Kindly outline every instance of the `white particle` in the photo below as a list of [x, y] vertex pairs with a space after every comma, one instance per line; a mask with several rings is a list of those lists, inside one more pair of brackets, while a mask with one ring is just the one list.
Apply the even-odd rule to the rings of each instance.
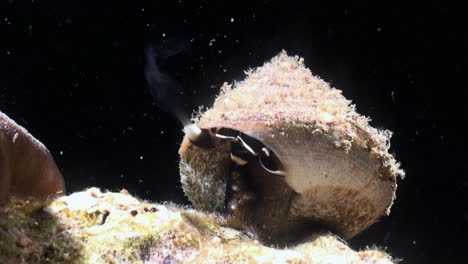
[[214, 38], [212, 39], [210, 39], [209, 44], [209, 46], [213, 46], [213, 43], [217, 40]]
[[227, 72], [227, 69], [223, 69], [223, 72]]
[[145, 9], [143, 8], [141, 8], [141, 10], [143, 13]]
[[163, 132], [162, 129], [160, 133], [163, 134], [164, 134], [164, 130]]
[[143, 156], [140, 156], [140, 160], [143, 160]]
[[19, 134], [20, 133], [16, 132], [13, 137], [12, 141], [14, 142], [12, 143], [15, 143], [19, 135]]
[[231, 17], [230, 22], [234, 22], [234, 18], [232, 18]]
[[220, 50], [217, 52], [220, 54], [223, 52]]
[[167, 35], [164, 33], [162, 33], [162, 36], [165, 37]]
[[59, 154], [62, 155], [63, 155], [63, 151], [60, 151]]
[[377, 29], [377, 32], [381, 32], [382, 30], [381, 26], [380, 28], [379, 26]]

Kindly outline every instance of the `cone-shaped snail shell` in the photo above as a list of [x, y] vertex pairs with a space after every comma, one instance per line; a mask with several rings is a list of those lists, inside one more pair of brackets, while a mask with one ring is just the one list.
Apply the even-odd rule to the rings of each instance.
[[378, 130], [369, 126], [368, 119], [356, 113], [353, 105], [341, 95], [341, 91], [330, 87], [327, 83], [311, 74], [299, 57], [291, 57], [283, 52], [263, 66], [247, 73], [248, 77], [233, 88], [225, 84], [213, 107], [200, 116], [195, 124], [202, 130], [195, 133], [188, 131], [179, 150], [181, 157], [180, 170], [183, 189], [195, 208], [220, 212], [230, 225], [248, 231], [261, 241], [280, 244], [297, 241], [306, 237], [319, 228], [335, 232], [347, 239], [364, 230], [389, 211], [395, 196], [396, 178], [405, 175], [392, 155], [388, 153], [390, 132]]

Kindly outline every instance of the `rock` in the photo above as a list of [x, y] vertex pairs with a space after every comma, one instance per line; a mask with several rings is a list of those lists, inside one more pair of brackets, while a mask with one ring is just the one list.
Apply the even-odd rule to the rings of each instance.
[[312, 237], [307, 241], [293, 247], [281, 249], [261, 244], [240, 231], [223, 226], [216, 215], [203, 213], [189, 208], [185, 208], [172, 204], [155, 204], [140, 200], [123, 191], [119, 193], [103, 192], [96, 188], [89, 189], [59, 198], [47, 204], [17, 200], [12, 201], [0, 210], [0, 263], [161, 263], [320, 263], [395, 263], [389, 255], [377, 249], [369, 249], [362, 251], [355, 251], [349, 248], [343, 240], [331, 234], [319, 234]]

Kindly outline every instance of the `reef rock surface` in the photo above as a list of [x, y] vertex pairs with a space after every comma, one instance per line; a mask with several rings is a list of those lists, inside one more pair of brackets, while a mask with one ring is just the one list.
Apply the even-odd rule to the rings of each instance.
[[323, 234], [312, 237], [308, 241], [293, 247], [282, 249], [263, 245], [236, 230], [222, 226], [217, 216], [170, 204], [155, 204], [139, 200], [124, 190], [119, 193], [109, 192], [102, 192], [97, 188], [92, 188], [65, 196], [45, 204], [18, 200], [12, 200], [0, 209], [0, 263], [116, 263], [233, 263], [358, 263], [388, 264], [396, 262], [389, 255], [375, 248], [362, 251], [353, 251], [339, 238], [330, 234]]

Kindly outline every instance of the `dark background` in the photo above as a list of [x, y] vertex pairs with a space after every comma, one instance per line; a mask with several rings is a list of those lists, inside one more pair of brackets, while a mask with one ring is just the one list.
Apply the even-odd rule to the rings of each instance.
[[287, 1], [252, 1], [248, 3], [213, 1], [169, 1], [165, 4], [154, 1], [122, 4], [116, 2], [87, 4], [83, 1], [10, 1], [2, 1], [0, 8], [0, 109], [26, 128], [49, 148], [65, 178], [69, 193], [92, 185], [116, 191], [125, 188], [143, 199], [187, 203], [178, 180], [178, 148], [183, 134], [179, 123], [155, 104], [146, 86], [143, 72], [145, 60], [144, 47], [149, 44], [166, 44], [184, 47], [179, 54], [168, 60], [167, 71], [183, 85], [183, 100], [187, 111], [197, 110], [199, 105], [210, 106], [222, 83], [243, 79], [243, 70], [259, 66], [284, 49], [290, 54], [302, 56], [312, 72], [330, 83], [356, 104], [359, 112], [372, 118], [374, 126], [394, 131], [392, 147], [408, 176], [399, 183], [397, 199], [389, 215], [349, 242], [356, 249], [375, 244], [406, 263], [460, 263], [466, 261], [468, 210], [468, 188], [466, 142], [466, 59], [467, 38], [464, 8], [431, 0], [416, 5], [391, 1], [384, 5], [365, 4], [361, 6], [323, 1], [306, 6]]

